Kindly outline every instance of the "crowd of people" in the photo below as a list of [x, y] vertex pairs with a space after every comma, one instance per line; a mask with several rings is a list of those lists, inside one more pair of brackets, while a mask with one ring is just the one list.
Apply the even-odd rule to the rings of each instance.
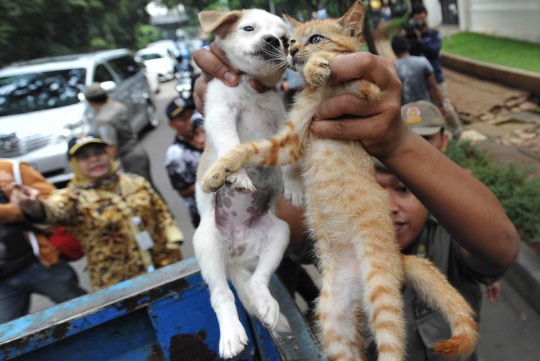
[[[395, 65], [389, 60], [364, 53], [348, 54], [331, 63], [332, 74], [344, 82], [361, 76], [372, 80], [383, 92], [382, 103], [368, 107], [359, 99], [344, 106], [338, 97], [323, 101], [310, 128], [317, 137], [361, 140], [367, 151], [374, 157], [377, 181], [388, 193], [398, 242], [403, 253], [431, 259], [478, 313], [481, 301], [481, 285], [491, 285], [498, 281], [518, 254], [518, 235], [495, 196], [469, 172], [460, 168], [444, 156], [449, 134], [459, 138], [460, 123], [448, 98], [439, 57], [440, 35], [426, 26], [426, 8], [415, 8], [411, 15], [415, 23], [414, 40], [404, 34], [392, 39], [392, 46], [398, 58]], [[86, 254], [93, 291], [98, 290], [181, 260], [180, 247], [184, 238], [166, 204], [153, 185], [148, 156], [129, 127], [129, 115], [124, 105], [109, 98], [99, 84], [93, 84], [85, 90], [86, 101], [97, 113], [90, 132], [70, 140], [67, 155], [75, 176], [65, 189], [57, 190], [28, 165], [0, 159], [0, 322], [5, 322], [28, 313], [29, 295], [36, 292], [45, 295], [56, 302], [63, 302], [86, 293], [78, 284], [77, 276], [67, 262]], [[194, 60], [204, 73], [196, 82], [194, 99], [175, 98], [169, 103], [165, 112], [175, 137], [165, 156], [165, 164], [172, 188], [177, 191], [188, 211], [194, 228], [200, 221], [194, 196], [197, 167], [205, 145], [203, 103], [206, 84], [213, 76], [232, 86], [238, 85], [238, 75], [223, 62], [224, 55], [214, 43], [210, 48], [197, 50]], [[312, 319], [314, 302], [319, 290], [301, 264], [317, 263], [312, 254], [312, 240], [306, 235], [302, 210], [291, 206], [282, 198], [278, 204], [277, 215], [289, 223], [291, 230], [291, 246], [277, 272], [291, 293], [298, 292], [310, 306], [307, 317]], [[434, 344], [450, 335], [449, 325], [437, 312], [428, 308], [412, 289], [407, 287], [403, 290], [408, 328], [407, 360], [436, 360], [428, 349]], [[295, 93], [302, 89], [302, 78], [288, 70], [283, 81], [284, 100], [289, 107]], [[276, 91], [260, 87], [260, 91]]]

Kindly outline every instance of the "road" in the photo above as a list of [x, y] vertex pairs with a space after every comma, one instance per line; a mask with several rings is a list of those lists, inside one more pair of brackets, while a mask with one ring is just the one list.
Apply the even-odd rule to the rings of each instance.
[[[498, 303], [493, 305], [486, 301], [482, 306], [480, 331], [481, 335], [479, 347], [480, 361], [536, 361], [540, 359], [540, 317], [516, 292], [509, 283], [503, 280], [502, 285], [502, 294]], [[187, 213], [178, 195], [171, 188], [163, 166], [166, 149], [173, 142], [174, 134], [168, 126], [164, 111], [165, 106], [176, 94], [173, 81], [161, 85], [161, 91], [156, 97], [156, 103], [161, 122], [158, 128], [149, 132], [143, 136], [142, 141], [151, 158], [154, 181], [167, 202], [185, 236], [186, 241], [182, 248], [185, 258], [194, 256], [191, 240], [194, 233]], [[82, 285], [85, 289], [90, 290], [88, 274], [84, 269], [86, 265], [86, 259], [72, 263], [79, 275]], [[32, 303], [32, 312], [52, 306], [51, 302], [41, 296], [33, 296]]]

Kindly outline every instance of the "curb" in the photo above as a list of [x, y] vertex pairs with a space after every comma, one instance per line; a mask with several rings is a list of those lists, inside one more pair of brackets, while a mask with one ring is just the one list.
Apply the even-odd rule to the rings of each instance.
[[529, 304], [534, 310], [540, 313], [540, 257], [524, 242], [520, 242], [520, 251], [516, 261], [506, 272], [505, 277], [518, 292]]
[[505, 85], [522, 89], [540, 95], [540, 73], [531, 72], [493, 64], [475, 60], [441, 51], [441, 58], [443, 65], [449, 68], [478, 77], [483, 79], [495, 81]]

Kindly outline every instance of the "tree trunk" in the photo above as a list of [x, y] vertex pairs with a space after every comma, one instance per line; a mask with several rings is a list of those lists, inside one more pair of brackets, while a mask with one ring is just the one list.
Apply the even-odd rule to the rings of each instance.
[[363, 34], [364, 38], [369, 50], [369, 52], [375, 55], [378, 55], [378, 53], [369, 24], [368, 17], [367, 15], [364, 19], [364, 23]]

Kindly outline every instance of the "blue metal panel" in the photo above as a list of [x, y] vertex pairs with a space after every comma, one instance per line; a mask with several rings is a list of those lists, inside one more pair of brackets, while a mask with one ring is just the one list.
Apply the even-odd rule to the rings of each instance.
[[[190, 259], [85, 296], [0, 326], [0, 360], [16, 358], [20, 360], [135, 360], [205, 361], [217, 359], [219, 339], [219, 329], [216, 317], [210, 305], [208, 290], [201, 277], [195, 259]], [[240, 318], [250, 339], [247, 349], [237, 360], [285, 361], [294, 360], [318, 361], [323, 359], [312, 336], [294, 302], [274, 275], [271, 282], [271, 292], [278, 302], [283, 313], [291, 326], [291, 332], [283, 334], [271, 333], [256, 320], [246, 316], [241, 305], [237, 302]]]
[[70, 361], [93, 360], [127, 361], [142, 360], [164, 360], [150, 321], [144, 310], [139, 310], [128, 315], [110, 321], [96, 327], [63, 339], [44, 347], [18, 357], [17, 361], [48, 361], [55, 360]]
[[[199, 360], [215, 360], [219, 354], [219, 326], [216, 316], [211, 307], [208, 290], [199, 274], [193, 278], [200, 281], [200, 285], [186, 290], [180, 294], [163, 298], [153, 303], [147, 308], [166, 360], [176, 360], [181, 354], [184, 360], [195, 360], [195, 353]], [[253, 339], [249, 330], [249, 326], [246, 315], [241, 304], [237, 301], [237, 307], [241, 323], [246, 327], [249, 340], [248, 345], [242, 354], [234, 360], [252, 360], [255, 352]]]

